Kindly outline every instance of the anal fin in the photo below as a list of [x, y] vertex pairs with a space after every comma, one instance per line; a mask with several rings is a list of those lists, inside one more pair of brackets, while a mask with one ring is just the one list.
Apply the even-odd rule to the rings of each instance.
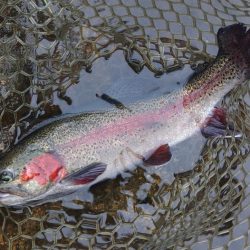
[[201, 128], [201, 132], [204, 137], [206, 138], [210, 137], [221, 136], [225, 135], [226, 131], [227, 125], [226, 113], [224, 109], [216, 107], [215, 107], [207, 118], [203, 124]]
[[148, 158], [143, 160], [143, 162], [146, 166], [149, 165], [161, 165], [167, 162], [171, 159], [172, 156], [169, 145], [168, 144], [164, 144], [157, 148]]
[[106, 170], [107, 165], [103, 163], [92, 163], [84, 168], [72, 173], [68, 175], [60, 181], [63, 184], [80, 185], [87, 184], [92, 182], [100, 175]]
[[[205, 138], [222, 136], [225, 137], [232, 137], [227, 133], [229, 128], [230, 131], [234, 131], [234, 127], [233, 125], [228, 123], [226, 111], [222, 108], [215, 107], [212, 111], [210, 116], [206, 119], [201, 128], [201, 132], [202, 134]], [[238, 133], [234, 136], [236, 137], [240, 137], [240, 133]]]

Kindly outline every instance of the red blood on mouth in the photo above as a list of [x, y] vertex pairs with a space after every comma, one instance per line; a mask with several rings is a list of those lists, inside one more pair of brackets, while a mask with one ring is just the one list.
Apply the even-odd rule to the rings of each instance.
[[45, 153], [43, 154], [38, 156], [34, 158], [29, 162], [27, 164], [21, 173], [20, 176], [21, 181], [25, 182], [30, 180], [32, 179], [36, 181], [41, 185], [45, 185], [49, 182], [55, 182], [60, 180], [67, 174], [66, 170], [63, 166], [62, 162], [56, 155], [49, 153]]

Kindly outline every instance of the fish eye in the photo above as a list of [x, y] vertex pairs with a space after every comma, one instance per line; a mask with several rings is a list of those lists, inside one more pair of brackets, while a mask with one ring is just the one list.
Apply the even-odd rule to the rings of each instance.
[[14, 177], [12, 172], [10, 171], [4, 170], [6, 171], [2, 171], [0, 174], [0, 182], [8, 182], [12, 180], [13, 180]]

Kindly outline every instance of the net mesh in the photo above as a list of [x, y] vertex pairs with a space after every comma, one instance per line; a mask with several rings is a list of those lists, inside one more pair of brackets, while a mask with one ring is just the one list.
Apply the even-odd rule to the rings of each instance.
[[[91, 73], [94, 61], [101, 57], [108, 59], [116, 50], [121, 50], [127, 63], [138, 74], [146, 67], [156, 76], [181, 68], [186, 64], [197, 65], [202, 62], [211, 60], [217, 53], [216, 33], [221, 26], [243, 21], [250, 27], [250, 2], [246, 0], [170, 0], [166, 1], [140, 0], [64, 0], [38, 0], [34, 1], [0, 0], [0, 149], [2, 154], [21, 136], [37, 123], [52, 116], [61, 114], [61, 110], [54, 103], [55, 95], [69, 103], [70, 101], [66, 94], [68, 89], [79, 83], [79, 76], [81, 69]], [[95, 199], [93, 203], [79, 199], [69, 205], [60, 201], [31, 207], [0, 208], [1, 229], [0, 249], [171, 249], [242, 249], [250, 246], [249, 225], [250, 212], [249, 203], [250, 162], [248, 161], [250, 124], [249, 115], [250, 104], [249, 100], [250, 90], [247, 84], [230, 93], [223, 101], [223, 105], [229, 110], [230, 119], [242, 134], [242, 138], [230, 138], [226, 140], [209, 139], [202, 150], [200, 159], [190, 171], [176, 174], [172, 184], [162, 184], [159, 176], [153, 175], [149, 182], [145, 177], [143, 169], [138, 168], [133, 175], [124, 185], [120, 185], [121, 177], [101, 184], [100, 189], [94, 189]], [[145, 194], [145, 199], [139, 203], [135, 193], [142, 189]]]

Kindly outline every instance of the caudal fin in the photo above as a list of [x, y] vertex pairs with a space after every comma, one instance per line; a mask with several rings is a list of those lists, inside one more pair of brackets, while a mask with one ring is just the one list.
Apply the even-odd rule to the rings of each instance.
[[[232, 55], [236, 58], [237, 58], [237, 63], [243, 64], [242, 65], [245, 69], [246, 67], [246, 78], [250, 79], [250, 29], [247, 30], [246, 26], [245, 25], [241, 23], [236, 23], [238, 24], [235, 24], [220, 28], [218, 31], [217, 36], [219, 48], [218, 56], [219, 55], [227, 54]], [[241, 60], [242, 58], [242, 61], [238, 61]]]
[[246, 78], [249, 79], [250, 79], [250, 29], [248, 29], [248, 30], [244, 39], [243, 38], [242, 48], [242, 52], [246, 60], [247, 65], [248, 67], [246, 71]]

